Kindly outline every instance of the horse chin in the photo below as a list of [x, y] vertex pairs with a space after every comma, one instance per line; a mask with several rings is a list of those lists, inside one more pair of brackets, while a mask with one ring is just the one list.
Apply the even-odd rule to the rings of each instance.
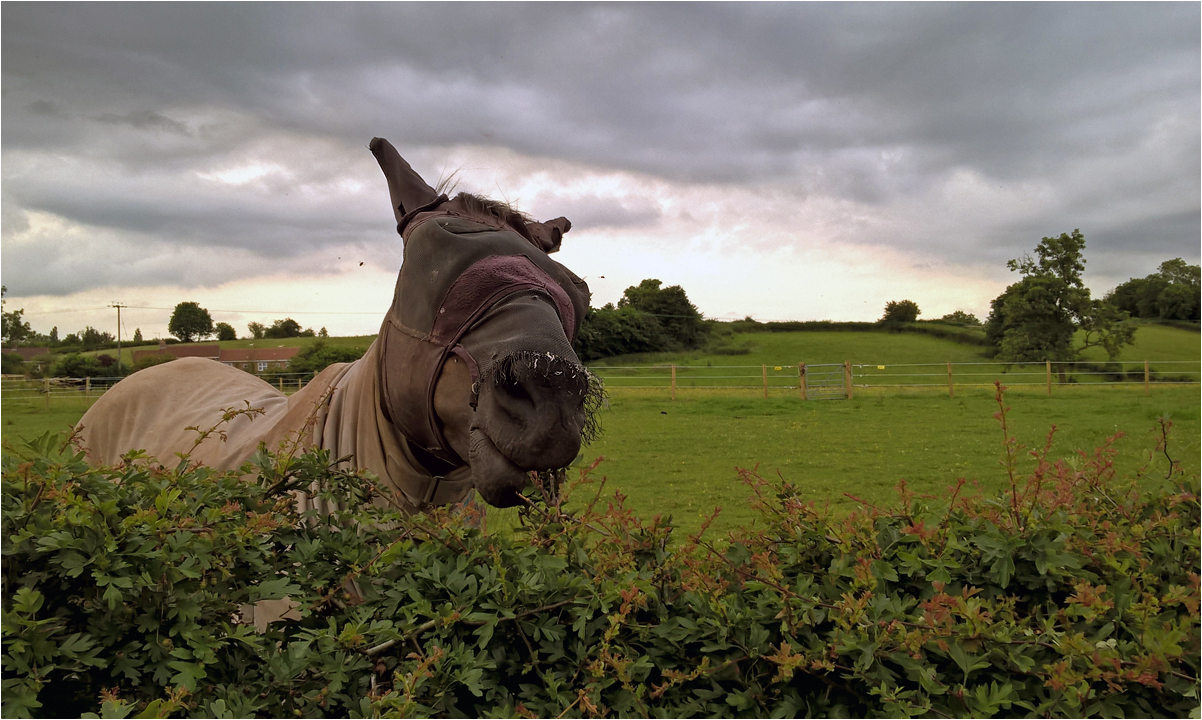
[[500, 451], [480, 426], [472, 426], [470, 433], [470, 444], [469, 461], [476, 488], [484, 500], [491, 505], [500, 508], [510, 507], [520, 504], [521, 500], [520, 494], [526, 485], [527, 472], [515, 464]]

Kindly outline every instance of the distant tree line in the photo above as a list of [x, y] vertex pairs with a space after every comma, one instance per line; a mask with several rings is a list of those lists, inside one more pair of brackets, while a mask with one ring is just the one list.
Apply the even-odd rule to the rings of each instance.
[[[230, 341], [238, 339], [235, 328], [228, 323], [222, 322], [214, 324], [208, 311], [194, 302], [183, 302], [176, 306], [168, 326], [168, 331], [182, 342], [188, 342], [213, 336], [219, 341]], [[315, 332], [311, 327], [303, 329], [299, 323], [292, 318], [276, 319], [269, 327], [257, 322], [250, 322], [247, 326], [252, 339], [265, 339], [307, 337], [328, 337], [328, 333], [324, 327]]]
[[[92, 356], [81, 353], [114, 348], [118, 340], [110, 333], [87, 326], [83, 330], [60, 337], [57, 325], [47, 334], [35, 332], [24, 318], [24, 308], [3, 312], [2, 340], [5, 348], [30, 347], [46, 347], [52, 352], [26, 363], [21, 356], [14, 353], [3, 353], [3, 374], [30, 374], [34, 376], [85, 377], [115, 376], [120, 372], [134, 371], [168, 360], [162, 356], [145, 358], [131, 368], [128, 364], [118, 367], [116, 356], [104, 353]], [[210, 313], [196, 302], [186, 301], [176, 305], [167, 327], [173, 337], [167, 342], [193, 342], [215, 336], [218, 341], [237, 340], [237, 333], [231, 324], [223, 322], [213, 323]], [[253, 338], [329, 337], [325, 327], [316, 332], [310, 328], [303, 329], [293, 318], [276, 319], [269, 327], [253, 321], [248, 327]], [[123, 339], [126, 347], [146, 344], [140, 328], [136, 328], [132, 338]], [[0, 294], [6, 294], [7, 288], [0, 285]], [[344, 356], [334, 352], [334, 358]]]
[[316, 332], [311, 328], [302, 329], [299, 323], [291, 318], [277, 319], [269, 327], [257, 322], [252, 322], [247, 325], [253, 339], [263, 339], [305, 337], [328, 337], [328, 333], [325, 327]]

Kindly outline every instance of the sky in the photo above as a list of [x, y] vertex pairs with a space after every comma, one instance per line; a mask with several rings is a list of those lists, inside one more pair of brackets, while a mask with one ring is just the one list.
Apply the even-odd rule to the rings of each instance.
[[7, 310], [22, 308], [35, 331], [117, 330], [115, 303], [122, 304], [122, 335], [165, 336], [172, 307], [193, 300], [246, 336], [246, 324], [286, 318], [339, 335], [375, 334], [391, 299], [402, 252], [384, 179], [366, 146], [373, 136], [386, 137], [431, 185], [452, 175], [460, 189], [508, 201], [541, 220], [566, 215], [574, 225], [556, 259], [587, 280], [599, 307], [647, 277], [682, 286], [706, 318], [776, 320], [877, 320], [890, 300], [913, 299], [926, 319], [963, 309], [985, 319], [991, 300], [1016, 278], [1005, 262], [1031, 252], [1042, 238], [1080, 229], [1086, 238], [1086, 282], [1096, 296], [1175, 257], [1200, 262], [1202, 6], [1197, 3], [749, 3], [85, 4], [4, 2], [0, 7], [0, 266]]

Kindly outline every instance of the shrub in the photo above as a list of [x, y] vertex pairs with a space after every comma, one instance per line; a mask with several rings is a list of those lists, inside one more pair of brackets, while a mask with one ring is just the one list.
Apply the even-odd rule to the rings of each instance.
[[2, 367], [0, 370], [3, 374], [22, 374], [25, 370], [23, 357], [16, 353], [2, 353], [0, 356], [2, 359]]
[[362, 357], [367, 348], [363, 347], [345, 347], [331, 346], [323, 339], [319, 339], [300, 351], [290, 362], [287, 368], [287, 373], [308, 373], [311, 377], [332, 364], [344, 362], [352, 362]]
[[952, 313], [946, 314], [939, 321], [950, 324], [979, 326], [983, 323], [973, 314], [961, 310], [957, 310]]
[[131, 368], [131, 373], [175, 360], [175, 356], [169, 354], [164, 352], [147, 355], [134, 362]]
[[[4, 647], [3, 715], [110, 715], [298, 716], [825, 715], [1028, 715], [1185, 716], [1199, 705], [1199, 509], [1195, 478], [1186, 479], [1168, 458], [1168, 421], [1146, 468], [1130, 478], [1116, 479], [1108, 446], [1065, 462], [1051, 460], [1047, 445], [1031, 454], [1029, 474], [1019, 473], [1022, 450], [1005, 430], [1006, 408], [1001, 406], [1008, 491], [996, 497], [971, 497], [960, 482], [945, 500], [914, 497], [901, 486], [896, 506], [835, 515], [793, 489], [744, 471], [764, 521], [721, 542], [699, 535], [674, 545], [668, 521], [640, 522], [617, 497], [602, 502], [602, 488], [569, 513], [559, 476], [534, 475], [516, 538], [484, 534], [447, 509], [407, 518], [365, 501], [375, 490], [369, 478], [339, 471], [324, 451], [297, 457], [260, 452], [242, 472], [257, 474], [257, 483], [182, 462], [173, 469], [155, 467], [133, 454], [118, 468], [93, 468], [46, 436], [3, 459]], [[241, 605], [288, 595], [297, 604], [294, 618], [268, 623], [263, 634], [230, 621]], [[314, 483], [346, 509], [327, 517], [297, 514], [287, 492]], [[591, 479], [590, 467], [573, 486], [579, 493]]]
[[51, 373], [53, 377], [95, 377], [104, 376], [109, 373], [95, 356], [85, 356], [80, 353], [72, 353], [55, 360]]
[[601, 308], [590, 308], [587, 312], [573, 347], [582, 361], [587, 362], [602, 358], [628, 354], [654, 352], [678, 348], [665, 333], [659, 319], [632, 307], [615, 308], [611, 303]]

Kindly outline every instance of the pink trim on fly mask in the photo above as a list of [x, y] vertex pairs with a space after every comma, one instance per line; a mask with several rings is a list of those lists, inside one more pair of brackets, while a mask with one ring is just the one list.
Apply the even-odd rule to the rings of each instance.
[[575, 333], [575, 309], [563, 288], [525, 255], [493, 255], [474, 263], [455, 280], [448, 292], [432, 329], [431, 342], [444, 346], [457, 342], [466, 329], [465, 324], [477, 317], [480, 311], [490, 307], [508, 295], [528, 289], [537, 289], [546, 292], [554, 302], [566, 335], [571, 342]]

